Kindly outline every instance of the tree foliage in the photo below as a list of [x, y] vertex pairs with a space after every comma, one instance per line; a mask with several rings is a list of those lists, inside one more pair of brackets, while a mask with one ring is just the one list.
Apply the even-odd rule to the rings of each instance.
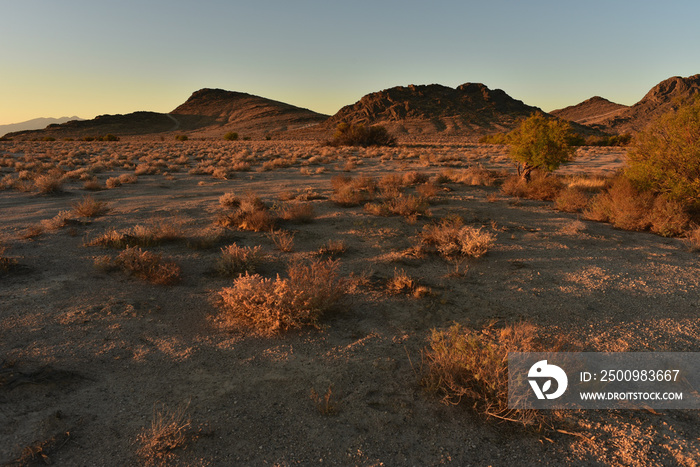
[[633, 148], [629, 153], [627, 175], [639, 188], [665, 195], [689, 207], [700, 208], [700, 98], [696, 98], [693, 102], [684, 105], [662, 116], [635, 137]]
[[547, 117], [542, 114], [534, 113], [529, 117], [522, 121], [518, 127], [510, 133], [508, 138], [510, 146], [510, 157], [518, 163], [519, 172], [525, 180], [529, 180], [531, 170], [538, 169], [550, 172], [557, 169], [562, 163], [571, 159], [575, 150], [570, 144], [571, 138], [571, 129], [569, 124], [563, 121]]

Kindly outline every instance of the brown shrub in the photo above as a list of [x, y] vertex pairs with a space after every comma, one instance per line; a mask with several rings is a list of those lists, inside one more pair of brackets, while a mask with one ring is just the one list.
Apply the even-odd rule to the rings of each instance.
[[332, 257], [337, 256], [344, 254], [347, 250], [346, 244], [343, 240], [339, 240], [329, 239], [326, 243], [319, 248], [318, 254]]
[[177, 263], [167, 260], [163, 260], [161, 256], [135, 247], [128, 247], [113, 260], [113, 264], [128, 273], [142, 279], [155, 284], [166, 285], [170, 285], [179, 282], [181, 270]]
[[338, 277], [338, 263], [330, 260], [307, 263], [292, 263], [288, 269], [288, 278], [266, 279], [257, 274], [251, 275], [247, 274], [235, 279], [232, 286], [220, 291], [223, 320], [227, 323], [246, 327], [261, 335], [273, 335], [292, 329], [307, 326], [316, 326], [322, 314], [332, 307], [343, 295], [342, 283]]
[[667, 237], [680, 235], [684, 232], [690, 221], [689, 217], [685, 211], [684, 205], [678, 201], [670, 199], [664, 196], [657, 196], [653, 203], [653, 207], [650, 213], [651, 232]]
[[110, 209], [107, 203], [102, 201], [97, 201], [91, 196], [84, 196], [81, 200], [72, 204], [73, 210], [78, 216], [93, 218], [94, 217], [99, 217], [105, 215]]
[[111, 189], [119, 187], [123, 184], [119, 178], [120, 177], [110, 177], [106, 180], [105, 184], [108, 189]]
[[294, 234], [291, 232], [283, 230], [276, 231], [272, 231], [269, 236], [277, 248], [281, 251], [285, 252], [289, 252], [293, 251], [294, 245]]
[[480, 228], [476, 228], [469, 226], [463, 226], [460, 218], [452, 218], [450, 219], [444, 219], [438, 224], [431, 224], [425, 225], [420, 235], [424, 243], [435, 246], [438, 253], [445, 257], [452, 257], [458, 255], [467, 256], [476, 258], [484, 255], [492, 245], [496, 237], [491, 233], [485, 232]]
[[235, 208], [239, 207], [241, 203], [239, 198], [232, 192], [228, 192], [223, 194], [223, 195], [219, 197], [219, 203], [222, 207], [227, 208]]
[[540, 350], [536, 338], [537, 331], [534, 326], [527, 324], [510, 325], [490, 335], [486, 333], [477, 334], [456, 324], [443, 332], [433, 329], [429, 341], [429, 345], [424, 351], [424, 360], [427, 364], [422, 384], [441, 397], [445, 404], [458, 404], [465, 400], [480, 413], [521, 423], [526, 425], [545, 422], [549, 417], [546, 411], [508, 409], [508, 381], [507, 352], [512, 351], [527, 352]]
[[558, 210], [566, 212], [579, 212], [587, 206], [589, 201], [589, 198], [585, 191], [576, 187], [566, 187], [559, 192], [554, 199], [555, 206]]
[[55, 174], [45, 174], [37, 177], [34, 181], [34, 186], [40, 193], [45, 194], [53, 194], [62, 192], [63, 184], [64, 182], [63, 177]]
[[501, 188], [504, 193], [513, 196], [546, 201], [550, 201], [554, 199], [562, 188], [563, 184], [560, 179], [554, 176], [549, 176], [545, 173], [539, 172], [534, 172], [530, 182], [526, 182], [522, 177], [516, 176], [507, 177]]
[[316, 216], [316, 214], [314, 207], [311, 203], [302, 203], [297, 201], [293, 201], [284, 204], [279, 210], [279, 217], [284, 220], [299, 223], [311, 223]]
[[334, 192], [330, 199], [337, 204], [341, 206], [348, 207], [356, 206], [365, 203], [374, 199], [377, 189], [377, 184], [373, 179], [365, 176], [354, 178], [341, 175], [332, 177], [331, 182]]
[[191, 418], [186, 413], [188, 405], [179, 407], [176, 411], [170, 411], [164, 406], [154, 408], [154, 412], [150, 427], [143, 430], [137, 437], [137, 441], [140, 445], [136, 453], [146, 465], [167, 465], [176, 458], [175, 451], [179, 449], [184, 449], [191, 440], [196, 437], [192, 430]]
[[692, 251], [700, 251], [700, 225], [693, 225], [686, 233], [685, 239], [688, 246]]
[[607, 222], [611, 222], [615, 227], [627, 230], [644, 230], [650, 226], [651, 222], [649, 214], [653, 208], [654, 196], [650, 193], [637, 191], [626, 177], [618, 177], [613, 182], [611, 187], [606, 191], [595, 196], [583, 214], [586, 219]]
[[244, 273], [250, 273], [255, 272], [255, 270], [264, 259], [265, 255], [259, 245], [252, 248], [248, 247], [240, 247], [234, 243], [226, 247], [221, 249], [221, 255], [218, 259], [216, 265], [216, 269], [221, 275], [234, 276]]

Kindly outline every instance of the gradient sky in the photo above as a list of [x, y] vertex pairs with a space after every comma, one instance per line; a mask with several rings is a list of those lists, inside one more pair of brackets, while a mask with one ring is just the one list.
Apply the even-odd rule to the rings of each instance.
[[700, 74], [700, 5], [699, 1], [593, 0], [386, 1], [378, 0], [325, 1], [121, 0], [0, 0], [0, 125], [41, 117], [79, 116], [88, 119], [100, 114], [128, 113], [139, 110], [170, 112], [199, 88], [210, 87], [246, 92], [331, 114], [368, 93], [399, 85], [437, 83], [454, 87], [466, 82], [480, 82], [547, 111], [572, 105], [597, 94], [628, 106], [640, 100], [651, 87], [668, 77]]

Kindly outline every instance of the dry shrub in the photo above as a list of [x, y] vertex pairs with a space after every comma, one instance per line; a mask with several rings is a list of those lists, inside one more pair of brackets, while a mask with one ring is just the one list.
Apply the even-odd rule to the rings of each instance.
[[569, 186], [561, 190], [554, 199], [555, 205], [558, 210], [566, 212], [579, 212], [587, 206], [589, 201], [589, 197], [583, 189]]
[[293, 262], [288, 268], [288, 278], [283, 279], [278, 276], [274, 279], [264, 278], [257, 274], [252, 275], [246, 274], [235, 279], [232, 286], [225, 288], [220, 292], [223, 320], [227, 323], [246, 327], [261, 335], [275, 335], [289, 330], [306, 326], [316, 326], [321, 315], [333, 306], [343, 296], [343, 286], [338, 274], [339, 263], [329, 260], [306, 263]]
[[429, 341], [429, 345], [424, 351], [424, 360], [427, 364], [427, 370], [421, 382], [431, 391], [441, 396], [444, 403], [456, 405], [465, 400], [480, 413], [529, 425], [546, 421], [549, 415], [544, 415], [549, 411], [523, 410], [508, 409], [508, 377], [507, 356], [508, 352], [522, 352], [541, 351], [537, 342], [537, 329], [531, 325], [522, 323], [515, 325], [510, 325], [500, 330], [488, 329], [481, 333], [465, 329], [456, 324], [446, 330], [440, 331], [433, 329]]
[[434, 245], [438, 253], [445, 257], [451, 257], [459, 255], [477, 258], [483, 256], [493, 244], [495, 237], [492, 233], [483, 231], [482, 228], [476, 228], [469, 226], [464, 226], [461, 219], [457, 218], [444, 219], [438, 224], [431, 224], [425, 225], [420, 235], [424, 243]]
[[417, 298], [424, 296], [430, 293], [430, 288], [423, 286], [421, 286], [417, 280], [411, 277], [402, 269], [397, 269], [395, 268], [393, 277], [387, 281], [387, 290], [393, 294], [403, 294], [412, 295]]
[[608, 187], [611, 180], [601, 176], [584, 176], [578, 175], [566, 179], [566, 184], [567, 188], [577, 188], [589, 192], [598, 192]]
[[72, 212], [63, 210], [65, 211], [60, 211], [57, 215], [50, 219], [41, 220], [40, 224], [43, 230], [46, 231], [58, 230], [72, 223], [76, 223]]
[[680, 235], [684, 232], [690, 221], [689, 217], [685, 211], [684, 206], [681, 202], [670, 199], [664, 196], [658, 196], [654, 201], [650, 215], [651, 231], [657, 234], [667, 237]]
[[276, 231], [272, 231], [269, 236], [275, 245], [278, 250], [285, 252], [289, 252], [293, 251], [294, 245], [294, 235], [292, 232], [281, 230]]
[[97, 201], [91, 196], [85, 196], [79, 201], [72, 204], [73, 210], [78, 216], [93, 218], [105, 215], [110, 209], [107, 203], [102, 201]]
[[427, 174], [422, 172], [412, 171], [413, 172], [408, 172], [403, 175], [402, 179], [403, 185], [413, 185], [422, 184], [428, 182], [429, 178]]
[[234, 276], [244, 273], [255, 272], [255, 269], [264, 261], [265, 255], [260, 246], [250, 247], [240, 247], [234, 243], [226, 247], [221, 249], [221, 255], [218, 259], [216, 265], [216, 269], [220, 274], [228, 276]]
[[279, 210], [279, 217], [284, 220], [299, 223], [309, 223], [313, 221], [316, 216], [316, 213], [314, 207], [311, 203], [302, 203], [297, 201], [293, 201], [284, 204]]
[[17, 263], [15, 259], [5, 256], [7, 249], [7, 245], [0, 244], [0, 273], [7, 272], [13, 268]]
[[584, 211], [583, 215], [586, 219], [607, 222], [611, 222], [615, 227], [627, 230], [644, 230], [649, 227], [651, 223], [649, 216], [654, 204], [654, 196], [650, 193], [637, 191], [626, 177], [618, 177], [613, 182], [611, 187], [606, 191], [595, 196]]
[[536, 200], [551, 201], [556, 197], [562, 188], [563, 184], [560, 179], [554, 176], [549, 176], [545, 173], [538, 171], [534, 172], [530, 181], [528, 182], [519, 176], [513, 176], [506, 178], [501, 188], [504, 193], [513, 196]]
[[325, 415], [332, 415], [337, 413], [337, 403], [333, 399], [332, 385], [329, 386], [325, 394], [322, 396], [313, 388], [311, 389], [310, 398], [314, 403], [320, 414]]
[[236, 208], [240, 206], [240, 200], [233, 192], [228, 192], [223, 194], [223, 195], [219, 197], [219, 203], [221, 207], [228, 208]]
[[86, 180], [83, 185], [83, 189], [87, 190], [88, 191], [99, 191], [103, 189], [98, 180], [94, 179], [90, 180]]
[[376, 182], [371, 177], [362, 176], [355, 178], [339, 175], [332, 177], [331, 181], [333, 189], [333, 193], [330, 199], [337, 204], [344, 207], [348, 207], [357, 206], [373, 200], [376, 194], [377, 188]]
[[113, 264], [128, 273], [142, 279], [155, 284], [166, 285], [171, 285], [179, 282], [181, 270], [179, 266], [173, 261], [165, 260], [159, 255], [148, 251], [144, 251], [136, 247], [128, 247], [112, 260]]
[[138, 177], [134, 174], [123, 174], [118, 177], [118, 181], [122, 184], [133, 184], [137, 183], [138, 179]]
[[498, 178], [496, 173], [480, 167], [470, 167], [460, 171], [449, 171], [445, 172], [445, 176], [452, 182], [474, 186], [491, 186], [495, 184]]
[[22, 239], [33, 239], [39, 236], [44, 233], [44, 229], [40, 225], [34, 224], [35, 225], [30, 225], [24, 232], [21, 236]]
[[426, 182], [416, 187], [416, 191], [419, 196], [424, 199], [429, 200], [433, 198], [437, 195], [439, 191], [439, 187], [435, 184], [431, 182]]
[[700, 251], [700, 225], [693, 225], [686, 233], [685, 240], [689, 248], [693, 251]]
[[155, 407], [150, 427], [143, 430], [137, 437], [137, 441], [140, 445], [136, 453], [146, 465], [165, 465], [173, 461], [176, 456], [174, 451], [185, 448], [195, 436], [192, 432], [192, 424], [191, 419], [187, 414], [188, 404], [173, 411], [168, 410], [165, 406]]
[[123, 184], [119, 178], [120, 177], [110, 177], [106, 180], [105, 184], [108, 189], [111, 189], [119, 187]]
[[40, 193], [45, 194], [53, 194], [62, 192], [63, 185], [64, 181], [63, 177], [56, 174], [45, 174], [37, 177], [34, 181], [34, 186]]
[[339, 240], [329, 239], [325, 244], [321, 246], [318, 252], [319, 255], [324, 255], [332, 257], [337, 256], [344, 254], [347, 250], [346, 244], [343, 240]]
[[231, 213], [220, 213], [217, 222], [220, 225], [224, 227], [231, 227], [258, 232], [263, 231], [270, 231], [274, 228], [276, 220], [274, 216], [270, 214], [269, 209], [265, 203], [259, 198], [253, 194], [247, 194], [240, 202], [235, 210]]

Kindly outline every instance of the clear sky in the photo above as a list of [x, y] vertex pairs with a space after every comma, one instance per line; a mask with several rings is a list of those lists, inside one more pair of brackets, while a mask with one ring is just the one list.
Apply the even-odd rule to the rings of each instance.
[[88, 119], [100, 114], [128, 113], [139, 110], [170, 112], [199, 88], [210, 87], [246, 92], [331, 114], [368, 93], [399, 85], [437, 83], [454, 87], [466, 82], [480, 82], [547, 111], [571, 105], [596, 95], [628, 105], [638, 102], [651, 87], [668, 77], [700, 74], [700, 3], [696, 0], [663, 2], [643, 0], [486, 0], [478, 1], [350, 0], [263, 0], [251, 1], [195, 0], [0, 0], [0, 125], [41, 117], [77, 116]]

